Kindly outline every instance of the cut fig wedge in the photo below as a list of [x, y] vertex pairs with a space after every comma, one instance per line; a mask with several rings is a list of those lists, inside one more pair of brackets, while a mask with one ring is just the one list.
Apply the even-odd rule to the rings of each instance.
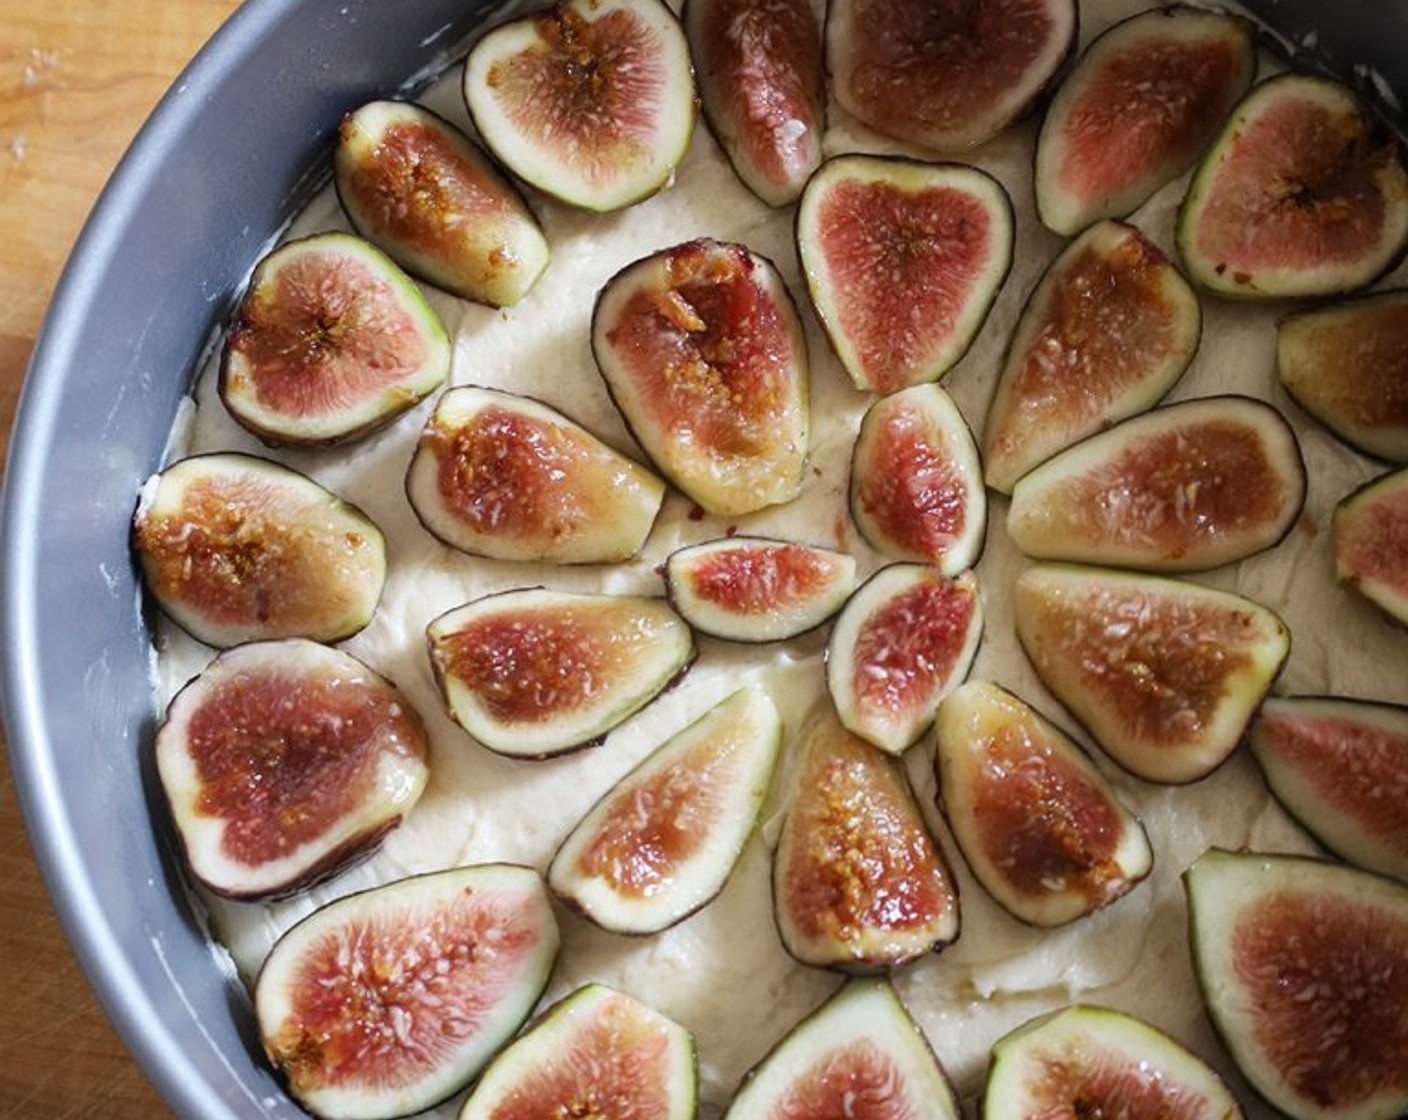
[[552, 591], [542, 588], [526, 588], [485, 596], [437, 617], [426, 630], [434, 674], [452, 718], [485, 747], [508, 756], [541, 758], [597, 744], [611, 729], [642, 708], [685, 673], [696, 655], [692, 631], [661, 599]]
[[1233, 107], [1248, 91], [1256, 69], [1255, 26], [1250, 20], [1224, 12], [1174, 5], [1143, 12], [1115, 25], [1090, 44], [1058, 90], [1048, 110], [1036, 146], [1034, 181], [1037, 212], [1044, 225], [1069, 237], [1098, 219], [1129, 215], [1161, 187], [1190, 169], [1204, 152]]
[[1402, 254], [1408, 234], [1408, 178], [1397, 139], [1345, 87], [1319, 77], [1290, 73], [1262, 82], [1237, 106], [1195, 174], [1179, 214], [1177, 240], [1186, 269], [1196, 283], [1217, 294], [1245, 298], [1327, 296], [1364, 287], [1390, 268]]
[[1011, 265], [1014, 215], [1002, 184], [974, 167], [855, 155], [829, 159], [809, 181], [800, 199], [797, 221], [798, 250], [810, 297], [838, 358], [859, 388], [884, 394], [940, 377], [964, 355], [985, 319]]
[[1038, 564], [1017, 579], [1012, 597], [1018, 638], [1044, 684], [1087, 729], [1101, 748], [1126, 770], [1149, 781], [1176, 784], [1192, 782], [1211, 772], [1231, 754], [1290, 653], [1290, 631], [1271, 610], [1244, 597], [1185, 581], [1093, 568]]
[[1084, 231], [1052, 264], [1029, 297], [1007, 351], [985, 425], [982, 454], [988, 486], [1008, 494], [1019, 478], [1060, 450], [1156, 404], [1182, 376], [1198, 347], [1202, 319], [1197, 296], [1184, 278], [1155, 245], [1131, 225], [1104, 220]]
[[1212, 849], [1185, 873], [1193, 959], [1210, 1017], [1241, 1072], [1262, 1096], [1293, 1120], [1392, 1120], [1408, 1110], [1408, 1015], [1408, 968], [1408, 888], [1368, 873], [1301, 857], [1233, 853]]
[[792, 500], [799, 491], [808, 454], [808, 370], [805, 338], [795, 304], [772, 264], [741, 245], [699, 239], [666, 249], [629, 265], [609, 281], [598, 297], [592, 324], [592, 350], [611, 397], [646, 454], [677, 487], [707, 512], [731, 517]]
[[1197, 571], [1235, 562], [1277, 544], [1291, 528], [1305, 504], [1306, 471], [1293, 430], [1276, 409], [1253, 398], [1229, 396], [1188, 400], [1128, 420], [1053, 457], [1021, 479], [1013, 489], [1006, 528], [1017, 547], [1032, 557], [1168, 571]]
[[986, 525], [986, 497], [978, 451], [966, 421], [947, 393], [936, 385], [920, 384], [875, 401], [863, 416], [853, 452], [848, 498], [853, 519], [864, 539], [889, 559], [931, 564], [950, 577], [974, 566], [983, 548]]
[[260, 1034], [267, 1055], [303, 1108], [328, 1120], [383, 1120], [425, 1110], [462, 1089], [518, 1029], [544, 990], [558, 947], [558, 932], [542, 878], [528, 867], [479, 865], [413, 877], [343, 898], [314, 912], [279, 938], [259, 973], [253, 996]]
[[1076, 744], [1019, 698], [994, 684], [975, 681], [960, 686], [941, 703], [937, 720], [935, 765], [940, 805], [967, 863], [980, 883], [1013, 916], [1032, 925], [1050, 927], [1073, 921], [1120, 899], [1148, 875], [1154, 860], [1142, 825]]
[[550, 249], [537, 221], [519, 193], [462, 131], [427, 109], [409, 102], [382, 100], [366, 104], [343, 118], [334, 157], [335, 185], [343, 207], [356, 230], [387, 253], [411, 274], [463, 298], [497, 307], [517, 304], [537, 281], [549, 263]]
[[491, 30], [469, 51], [462, 90], [477, 131], [493, 154], [517, 176], [547, 194], [588, 211], [610, 211], [624, 208], [662, 189], [687, 150], [696, 117], [696, 92], [687, 41], [672, 12], [659, 0], [569, 0], [554, 7], [514, 19]]
[[445, 329], [416, 286], [391, 259], [363, 239], [335, 231], [285, 243], [260, 260], [226, 334], [218, 375], [218, 392], [234, 420], [270, 445], [330, 445], [362, 436], [388, 424], [443, 384], [450, 368], [451, 345]]
[[626, 560], [641, 550], [663, 502], [665, 486], [658, 478], [549, 406], [526, 397], [467, 385], [443, 393], [420, 438], [406, 477], [406, 493], [420, 521], [441, 541], [466, 552], [499, 559], [559, 563], [605, 563]]
[[751, 835], [768, 792], [781, 743], [782, 721], [766, 692], [746, 688], [731, 695], [659, 747], [607, 792], [563, 841], [547, 873], [550, 886], [565, 903], [601, 927], [620, 933], [645, 934], [668, 928], [708, 904], [724, 886]]
[[357, 633], [372, 619], [386, 579], [385, 541], [378, 527], [364, 514], [302, 474], [260, 457], [226, 453], [195, 456], [172, 465], [145, 483], [134, 518], [132, 538], [146, 586], [166, 614], [200, 641], [220, 649], [249, 641], [297, 637], [332, 643]]
[[941, 700], [967, 675], [981, 638], [983, 613], [977, 584], [970, 572], [951, 579], [933, 567], [896, 563], [873, 575], [851, 598], [834, 624], [827, 650], [827, 684], [841, 721], [850, 730], [889, 753], [901, 754], [931, 725]]
[[1340, 583], [1372, 603], [1398, 624], [1408, 626], [1408, 467], [1373, 480], [1340, 502], [1335, 509], [1332, 523], [1336, 574]]

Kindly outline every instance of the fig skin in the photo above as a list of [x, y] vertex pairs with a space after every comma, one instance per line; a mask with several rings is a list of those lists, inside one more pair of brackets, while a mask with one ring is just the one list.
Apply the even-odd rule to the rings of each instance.
[[1403, 468], [1370, 481], [1336, 505], [1332, 521], [1336, 576], [1340, 584], [1377, 607], [1394, 625], [1408, 627], [1408, 468]]

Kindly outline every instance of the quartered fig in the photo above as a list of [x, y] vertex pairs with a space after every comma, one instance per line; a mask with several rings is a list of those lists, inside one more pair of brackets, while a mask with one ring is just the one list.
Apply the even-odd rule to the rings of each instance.
[[1157, 247], [1133, 226], [1105, 220], [1086, 229], [1052, 264], [1029, 297], [1010, 342], [986, 420], [982, 454], [988, 485], [1007, 494], [1021, 476], [1062, 449], [1152, 406], [1172, 388], [1189, 364], [1199, 344], [1201, 317], [1197, 294]]
[[1237, 106], [1195, 174], [1179, 214], [1177, 240], [1187, 270], [1194, 282], [1218, 294], [1249, 298], [1331, 295], [1365, 286], [1387, 270], [1401, 256], [1408, 233], [1408, 179], [1397, 139], [1341, 85], [1311, 75], [1290, 73], [1262, 82]]
[[1055, 926], [1078, 919], [1119, 899], [1147, 876], [1153, 864], [1145, 830], [1078, 746], [1018, 697], [988, 682], [967, 682], [941, 703], [937, 720], [935, 765], [940, 805], [971, 871], [988, 892], [1015, 917], [1037, 926]]
[[1006, 527], [1018, 548], [1032, 557], [1171, 571], [1196, 571], [1231, 563], [1277, 544], [1300, 515], [1306, 492], [1306, 471], [1293, 430], [1273, 407], [1251, 398], [1230, 396], [1192, 399], [1129, 419], [1058, 454], [1022, 478], [1013, 489]]
[[339, 198], [354, 227], [409, 272], [457, 296], [496, 307], [515, 305], [531, 289], [549, 263], [549, 246], [537, 222], [521, 196], [465, 134], [437, 114], [409, 102], [381, 100], [369, 103], [343, 117], [334, 158], [335, 184]]
[[896, 563], [873, 575], [851, 598], [834, 624], [827, 651], [827, 685], [842, 723], [856, 734], [894, 755], [905, 751], [931, 724], [941, 700], [965, 677], [975, 655], [982, 631], [982, 603], [971, 572], [950, 578], [931, 566]]
[[692, 632], [662, 599], [553, 591], [542, 588], [525, 588], [486, 596], [439, 616], [426, 628], [432, 666], [450, 715], [481, 744], [501, 754], [538, 759], [596, 743], [612, 728], [642, 708], [685, 672], [696, 656]]
[[662, 481], [555, 410], [533, 399], [468, 385], [444, 392], [421, 436], [407, 474], [406, 491], [412, 506], [425, 527], [444, 543], [470, 553], [499, 559], [562, 563], [602, 563], [626, 560], [641, 550], [665, 497]]
[[1105, 752], [1129, 772], [1153, 782], [1190, 783], [1215, 769], [1231, 753], [1290, 652], [1290, 632], [1273, 611], [1244, 597], [1181, 580], [1064, 565], [1035, 565], [1016, 580], [1013, 603], [1018, 638], [1044, 684], [1082, 723]]
[[796, 229], [799, 256], [813, 304], [837, 355], [859, 388], [885, 393], [939, 378], [965, 354], [1006, 277], [1012, 260], [1013, 220], [1010, 200], [999, 182], [974, 167], [849, 154], [826, 161], [808, 183], [800, 199]]
[[565, 903], [605, 929], [632, 934], [656, 933], [702, 908], [721, 891], [753, 830], [768, 791], [781, 743], [782, 724], [772, 700], [755, 688], [735, 692], [656, 749], [606, 793], [563, 841], [548, 871], [549, 885]]
[[1408, 467], [1380, 477], [1356, 491], [1337, 505], [1332, 521], [1336, 575], [1341, 584], [1365, 598], [1402, 626], [1408, 624]]
[[385, 541], [378, 527], [362, 513], [302, 474], [262, 458], [224, 453], [195, 456], [174, 464], [144, 484], [131, 534], [146, 586], [166, 614], [200, 641], [221, 648], [249, 641], [295, 636], [333, 643], [361, 630], [373, 616], [386, 578]]
[[1175, 5], [1142, 12], [1114, 26], [1092, 42], [1058, 90], [1048, 110], [1036, 146], [1034, 181], [1037, 213], [1046, 227], [1069, 237], [1099, 218], [1129, 215], [1162, 186], [1190, 169], [1204, 152], [1235, 103], [1245, 95], [1256, 71], [1255, 26], [1250, 20], [1224, 12]]
[[587, 210], [610, 211], [628, 206], [662, 189], [688, 148], [696, 113], [695, 88], [687, 41], [672, 12], [659, 0], [571, 0], [499, 25], [480, 39], [467, 56], [463, 86], [466, 105], [485, 144], [515, 175], [548, 194]]
[[1214, 849], [1206, 853], [1185, 873], [1194, 964], [1210, 1016], [1239, 1069], [1262, 1096], [1293, 1120], [1392, 1120], [1408, 1110], [1408, 967], [1408, 888], [1369, 873], [1295, 856], [1230, 853]]
[[709, 513], [730, 517], [791, 500], [799, 491], [808, 454], [808, 383], [806, 343], [797, 309], [773, 265], [741, 245], [699, 239], [666, 249], [630, 265], [610, 280], [598, 297], [592, 325], [592, 351], [613, 400], [648, 457], [681, 491]]
[[385, 254], [356, 236], [333, 232], [284, 243], [260, 260], [226, 334], [219, 370], [218, 392], [235, 421], [272, 445], [331, 444], [364, 435], [391, 422], [443, 383], [450, 368], [451, 346], [446, 331], [414, 283]]
[[334, 901], [292, 927], [274, 946], [260, 972], [253, 997], [263, 1048], [297, 1100], [309, 1111], [328, 1120], [382, 1120], [424, 1110], [461, 1090], [506, 1042], [531, 1012], [546, 984], [558, 947], [558, 932], [542, 878], [528, 867], [477, 865], [408, 878]]

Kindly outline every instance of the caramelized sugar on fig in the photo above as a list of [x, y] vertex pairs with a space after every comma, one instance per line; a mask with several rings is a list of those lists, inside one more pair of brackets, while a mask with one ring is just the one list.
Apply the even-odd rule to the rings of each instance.
[[1333, 519], [1334, 552], [1337, 578], [1342, 584], [1374, 604], [1398, 624], [1408, 625], [1408, 467], [1373, 480], [1337, 504]]

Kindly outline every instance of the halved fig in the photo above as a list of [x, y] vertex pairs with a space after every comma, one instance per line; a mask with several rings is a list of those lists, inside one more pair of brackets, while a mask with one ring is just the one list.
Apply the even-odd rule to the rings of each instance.
[[1106, 753], [1131, 773], [1150, 781], [1177, 784], [1195, 781], [1214, 770], [1235, 749], [1246, 727], [1289, 655], [1290, 632], [1280, 618], [1267, 608], [1241, 596], [1185, 581], [1101, 569], [1039, 564], [1017, 578], [1012, 601], [1019, 641], [1044, 684], [1083, 725]]
[[746, 642], [767, 642], [788, 639], [818, 626], [839, 611], [854, 589], [856, 581], [856, 561], [850, 555], [821, 547], [759, 537], [731, 536], [680, 548], [669, 556], [664, 567], [665, 593], [675, 608], [696, 631], [724, 639]]
[[1242, 1074], [1263, 1097], [1294, 1120], [1392, 1120], [1408, 1110], [1408, 967], [1408, 888], [1366, 872], [1295, 856], [1233, 853], [1212, 849], [1185, 871], [1194, 964], [1209, 1014]]
[[550, 249], [539, 225], [520, 194], [463, 132], [436, 114], [410, 102], [381, 100], [369, 103], [346, 115], [341, 123], [334, 158], [335, 184], [339, 198], [354, 228], [415, 276], [463, 298], [497, 307], [514, 305], [527, 294], [549, 263]]
[[1059, 451], [1157, 403], [1181, 377], [1199, 345], [1202, 313], [1194, 290], [1158, 248], [1132, 225], [1102, 220], [1077, 237], [1052, 264], [1029, 297], [1010, 342], [986, 419], [982, 454], [988, 485], [1007, 494], [1021, 476]]
[[880, 133], [946, 154], [966, 151], [995, 136], [1026, 111], [1047, 88], [1075, 47], [1078, 24], [1076, 0], [974, 0], [960, 4], [936, 4], [929, 0], [835, 0], [828, 11], [826, 53], [833, 91], [841, 107]]
[[854, 1120], [959, 1120], [960, 1112], [952, 1086], [920, 1028], [913, 1021], [889, 982], [882, 979], [849, 979], [826, 1002], [797, 1024], [767, 1056], [747, 1074], [725, 1115], [725, 1120], [786, 1120], [790, 1118], [844, 1117]]
[[802, 730], [800, 753], [774, 854], [773, 893], [776, 920], [784, 947], [797, 960], [807, 965], [863, 971], [897, 966], [944, 947], [959, 933], [958, 897], [953, 878], [925, 825], [899, 763], [848, 731], [827, 708], [820, 708]]
[[1250, 20], [1227, 13], [1177, 5], [1148, 10], [1118, 23], [1092, 42], [1056, 93], [1047, 112], [1036, 146], [1034, 179], [1037, 213], [1044, 225], [1069, 237], [1099, 218], [1122, 217], [1134, 211], [1158, 189], [1191, 168], [1211, 142], [1230, 110], [1248, 91], [1256, 69], [1255, 26]]
[[218, 392], [234, 420], [270, 445], [320, 445], [350, 440], [385, 426], [444, 383], [450, 367], [451, 345], [446, 331], [416, 286], [382, 251], [353, 235], [331, 232], [284, 243], [259, 261], [227, 332], [219, 366]]
[[1063, 451], [1020, 479], [1013, 491], [1006, 525], [1013, 541], [1027, 556], [1168, 571], [1197, 571], [1231, 563], [1273, 546], [1285, 536], [1302, 510], [1306, 489], [1305, 468], [1293, 429], [1273, 407], [1250, 397], [1227, 396], [1193, 399], [1137, 416]]
[[1235, 297], [1265, 298], [1333, 295], [1365, 286], [1386, 271], [1401, 256], [1408, 233], [1408, 178], [1397, 139], [1345, 87], [1318, 77], [1290, 72], [1257, 85], [1236, 108], [1196, 172], [1179, 214], [1176, 240], [1189, 277], [1212, 292]]
[[155, 737], [156, 768], [193, 876], [214, 893], [235, 898], [269, 898], [302, 889], [340, 872], [357, 858], [370, 853], [416, 803], [427, 782], [428, 739], [419, 714], [395, 686], [350, 655], [303, 638], [246, 644], [219, 655], [175, 696]]
[[1336, 574], [1341, 584], [1368, 600], [1399, 624], [1408, 626], [1408, 467], [1380, 477], [1361, 488], [1337, 504], [1332, 521]]
[[879, 571], [857, 590], [838, 617], [829, 640], [826, 659], [828, 689], [844, 726], [892, 755], [904, 752], [932, 723], [940, 702], [967, 674], [977, 650], [983, 623], [982, 601], [971, 572], [950, 578], [931, 566], [896, 563]]
[[668, 248], [627, 266], [607, 283], [598, 297], [592, 324], [592, 350], [610, 395], [646, 454], [680, 490], [709, 513], [730, 517], [791, 500], [800, 489], [808, 453], [808, 373], [806, 343], [796, 306], [772, 264], [741, 245], [700, 239]]
[[1266, 699], [1249, 731], [1248, 743], [1271, 789], [1283, 806], [1324, 845], [1349, 862], [1408, 882], [1408, 734], [1408, 707], [1343, 698], [1302, 696]]
[[630, 934], [655, 933], [676, 923], [706, 905], [721, 891], [753, 830], [768, 791], [781, 743], [782, 723], [768, 694], [752, 688], [736, 691], [656, 749], [606, 793], [562, 842], [547, 873], [550, 887], [570, 907], [604, 928]]
[[448, 389], [438, 402], [420, 438], [406, 477], [406, 492], [413, 509], [427, 529], [441, 541], [466, 552], [499, 559], [562, 563], [602, 563], [626, 560], [640, 551], [659, 511], [666, 489], [658, 478], [552, 408], [529, 398], [472, 385]]
[[854, 522], [865, 540], [890, 559], [931, 564], [950, 577], [974, 565], [983, 548], [986, 525], [986, 498], [979, 455], [970, 429], [951, 397], [935, 384], [920, 384], [876, 400], [864, 414], [853, 451], [849, 487], [849, 505]]
[[687, 42], [672, 12], [659, 0], [571, 0], [499, 25], [479, 40], [467, 56], [463, 82], [464, 98], [479, 135], [496, 157], [521, 179], [566, 203], [596, 212], [624, 208], [662, 189], [687, 150], [696, 117], [695, 86]]
[[450, 714], [479, 743], [498, 753], [519, 757], [542, 758], [598, 743], [608, 731], [646, 705], [687, 671], [695, 656], [694, 638], [687, 624], [660, 599], [523, 588], [485, 596], [439, 616], [426, 627], [432, 668]]
[[421, 1111], [461, 1090], [518, 1029], [543, 992], [558, 949], [558, 932], [542, 877], [529, 868], [506, 865], [477, 865], [413, 877], [339, 899], [311, 914], [278, 939], [259, 973], [253, 996], [261, 1040], [271, 1062], [286, 1079], [291, 1092], [307, 1110], [328, 1120], [382, 1120]]
[[368, 517], [303, 474], [265, 459], [230, 452], [189, 457], [152, 476], [142, 488], [131, 534], [147, 587], [166, 614], [200, 641], [220, 649], [253, 640], [298, 637], [331, 643], [353, 635], [370, 622], [385, 582], [387, 565], [384, 535]]
[[940, 807], [974, 876], [1002, 906], [1020, 920], [1041, 927], [1068, 923], [1111, 904], [1134, 888], [1151, 871], [1153, 859], [1144, 828], [1078, 746], [1017, 696], [991, 683], [975, 681], [960, 686], [941, 703], [937, 717], [935, 766]]
[[810, 179], [800, 198], [796, 230], [799, 255], [812, 303], [838, 357], [858, 387], [884, 394], [939, 378], [963, 356], [984, 321], [1009, 270], [1013, 251], [1013, 217], [1010, 199], [999, 182], [975, 167], [849, 154], [828, 160]]

